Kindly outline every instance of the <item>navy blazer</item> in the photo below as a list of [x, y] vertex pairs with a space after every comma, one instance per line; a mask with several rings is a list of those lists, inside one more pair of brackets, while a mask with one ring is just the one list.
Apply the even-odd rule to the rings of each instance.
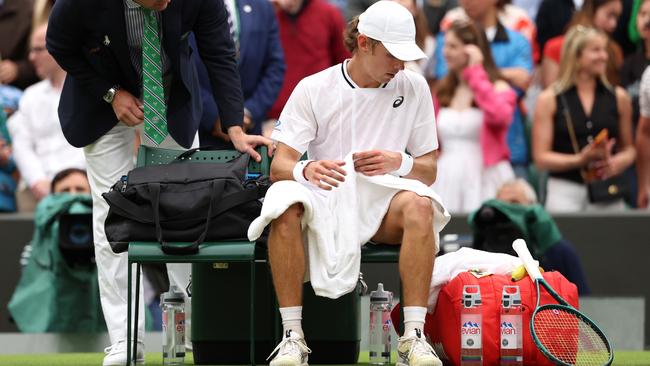
[[[50, 16], [47, 34], [47, 49], [67, 73], [59, 106], [59, 116], [64, 135], [73, 146], [81, 147], [92, 143], [116, 125], [118, 121], [111, 106], [101, 98], [113, 85], [118, 85], [136, 96], [140, 95], [138, 75], [130, 60], [123, 0], [57, 0]], [[221, 0], [173, 0], [162, 14], [163, 46], [171, 64], [172, 82], [169, 92], [167, 119], [169, 133], [181, 146], [190, 147], [197, 131], [202, 113], [202, 104], [196, 68], [190, 59], [192, 51], [189, 46], [188, 36], [192, 31], [196, 36], [199, 53], [206, 67], [214, 92], [214, 98], [219, 107], [224, 129], [243, 123], [243, 105], [240, 80], [237, 72], [234, 45], [230, 36], [225, 7]]]
[[[238, 67], [241, 80], [245, 107], [251, 114], [255, 127], [249, 132], [253, 134], [261, 134], [262, 123], [265, 119], [268, 111], [273, 105], [282, 86], [286, 65], [284, 61], [284, 54], [281, 44], [277, 19], [271, 3], [267, 0], [236, 0], [240, 27], [240, 52], [238, 62]], [[206, 78], [207, 71], [200, 58], [194, 55], [193, 60], [197, 67], [203, 102], [203, 113], [199, 133], [201, 145], [209, 145], [226, 146], [223, 141], [211, 135], [216, 120], [219, 113], [219, 109], [214, 101], [212, 87]]]

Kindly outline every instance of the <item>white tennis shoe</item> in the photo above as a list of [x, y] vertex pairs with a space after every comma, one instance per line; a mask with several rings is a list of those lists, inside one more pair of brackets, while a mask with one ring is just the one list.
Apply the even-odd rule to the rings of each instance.
[[[120, 341], [104, 349], [105, 355], [102, 366], [122, 366], [126, 364], [127, 358], [126, 341]], [[138, 342], [136, 364], [140, 365], [145, 363], [144, 356], [144, 345], [142, 342]]]
[[308, 354], [312, 352], [307, 346], [304, 339], [298, 333], [288, 330], [284, 338], [273, 351], [267, 360], [274, 355], [275, 356], [268, 366], [308, 366]]
[[398, 339], [398, 355], [397, 366], [442, 366], [442, 363], [431, 346], [422, 335], [422, 331], [420, 329], [416, 329]]

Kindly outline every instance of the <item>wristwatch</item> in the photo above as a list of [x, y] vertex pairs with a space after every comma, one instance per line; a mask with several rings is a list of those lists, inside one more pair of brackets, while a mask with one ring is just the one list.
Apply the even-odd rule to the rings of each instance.
[[112, 103], [115, 96], [120, 87], [119, 85], [115, 85], [109, 89], [103, 97], [103, 100], [110, 104]]

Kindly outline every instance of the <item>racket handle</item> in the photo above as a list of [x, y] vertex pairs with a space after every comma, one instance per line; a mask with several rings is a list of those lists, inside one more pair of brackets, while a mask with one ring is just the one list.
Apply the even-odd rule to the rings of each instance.
[[534, 260], [527, 246], [526, 242], [522, 239], [517, 239], [513, 242], [512, 246], [516, 253], [517, 253], [528, 273], [533, 279], [543, 279], [542, 275], [538, 267], [538, 262]]

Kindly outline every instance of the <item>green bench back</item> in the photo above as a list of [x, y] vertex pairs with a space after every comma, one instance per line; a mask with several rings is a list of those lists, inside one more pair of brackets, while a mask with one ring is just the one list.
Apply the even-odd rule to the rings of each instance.
[[[186, 150], [178, 150], [147, 146], [141, 145], [138, 150], [136, 167], [163, 164], [168, 164]], [[187, 159], [191, 162], [202, 163], [225, 163], [235, 158], [239, 157], [241, 153], [235, 150], [200, 150]], [[249, 163], [249, 173], [269, 174], [270, 170], [270, 160], [267, 153], [267, 148], [264, 146], [257, 149], [258, 153], [262, 156], [262, 161], [258, 163], [251, 159]]]

